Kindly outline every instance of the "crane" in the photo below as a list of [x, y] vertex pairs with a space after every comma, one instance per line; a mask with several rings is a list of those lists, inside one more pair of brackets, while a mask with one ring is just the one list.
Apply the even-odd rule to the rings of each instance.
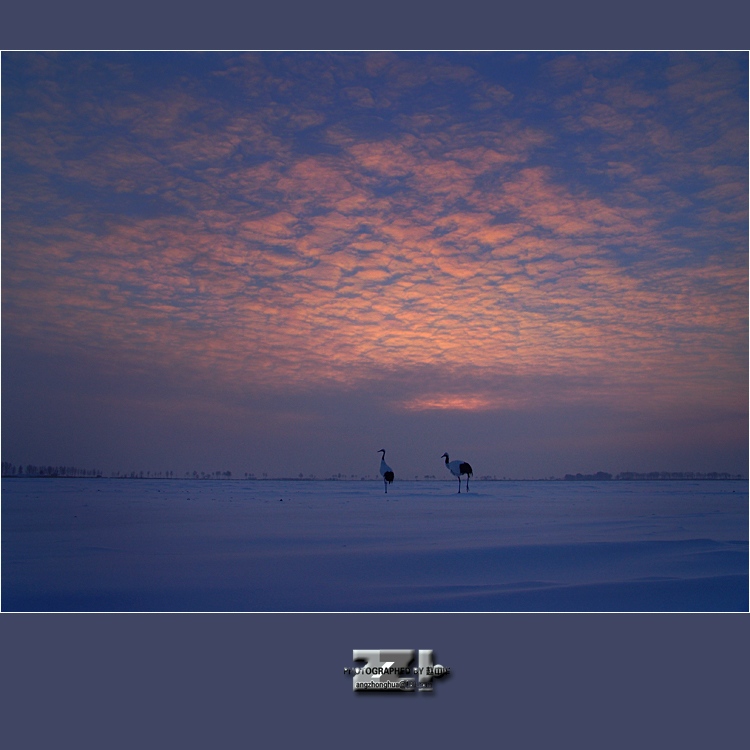
[[458, 478], [459, 487], [458, 488], [458, 492], [460, 495], [461, 479], [461, 475], [466, 475], [466, 491], [469, 492], [469, 477], [473, 476], [473, 471], [471, 466], [469, 463], [459, 460], [450, 461], [448, 452], [446, 452], [440, 457], [445, 459], [445, 463], [447, 468], [452, 474]]
[[387, 494], [387, 485], [393, 482], [394, 478], [394, 473], [390, 466], [385, 462], [385, 449], [381, 449], [379, 452], [383, 454], [381, 458], [380, 473], [384, 480], [385, 494]]

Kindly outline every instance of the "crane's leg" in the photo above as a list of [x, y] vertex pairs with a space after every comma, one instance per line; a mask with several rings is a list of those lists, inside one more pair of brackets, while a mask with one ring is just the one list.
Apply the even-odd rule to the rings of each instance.
[[384, 479], [384, 482], [385, 494], [387, 494], [387, 480]]
[[460, 490], [461, 484], [460, 480], [460, 476], [459, 474], [458, 481], [458, 494], [462, 493], [461, 492], [461, 488]]
[[469, 489], [469, 475], [467, 475], [466, 486], [466, 490], [468, 493]]

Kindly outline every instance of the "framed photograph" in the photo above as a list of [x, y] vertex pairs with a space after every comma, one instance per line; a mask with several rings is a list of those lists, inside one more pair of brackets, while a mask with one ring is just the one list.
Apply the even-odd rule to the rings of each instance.
[[[440, 29], [409, 44], [351, 42], [275, 33], [225, 45], [197, 16], [182, 34], [144, 43], [103, 35], [101, 46], [74, 28], [72, 45], [55, 42], [2, 41], [2, 641], [11, 681], [42, 673], [42, 695], [33, 705], [15, 691], [9, 732], [42, 743], [46, 729], [23, 719], [42, 704], [87, 746], [101, 745], [130, 705], [125, 744], [143, 734], [225, 746], [248, 737], [291, 740], [337, 731], [354, 738], [386, 703], [385, 724], [403, 737], [426, 703], [445, 742], [482, 741], [496, 732], [504, 743], [538, 746], [568, 735], [587, 748], [636, 743], [644, 732], [690, 743], [733, 742], [748, 692], [732, 684], [727, 664], [747, 661], [748, 563], [748, 50], [669, 39], [664, 47], [605, 38], [605, 45], [478, 43], [450, 44]], [[70, 708], [85, 698], [87, 722]]]

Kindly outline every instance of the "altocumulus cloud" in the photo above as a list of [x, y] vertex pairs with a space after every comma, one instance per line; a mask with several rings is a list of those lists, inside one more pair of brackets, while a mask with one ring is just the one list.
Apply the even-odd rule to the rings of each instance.
[[486, 412], [604, 401], [639, 410], [672, 403], [745, 414], [747, 373], [747, 56], [740, 54], [471, 55], [393, 54], [13, 54], [3, 57], [3, 333], [6, 343], [36, 352], [77, 354], [94, 371], [152, 373], [200, 391], [207, 383], [228, 402], [247, 393], [299, 394], [333, 387], [351, 393], [387, 391], [391, 408], [415, 412], [455, 410]]

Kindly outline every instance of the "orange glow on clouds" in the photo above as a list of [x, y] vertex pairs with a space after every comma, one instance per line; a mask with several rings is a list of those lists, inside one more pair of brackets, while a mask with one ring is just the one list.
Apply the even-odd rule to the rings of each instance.
[[[357, 58], [361, 82], [340, 89], [323, 79], [306, 95], [302, 60], [288, 58], [288, 85], [258, 57], [228, 57], [221, 74], [251, 96], [252, 106], [196, 94], [196, 87], [106, 100], [98, 111], [53, 90], [26, 103], [33, 114], [5, 117], [4, 150], [28, 170], [4, 178], [3, 330], [32, 349], [76, 351], [107, 366], [173, 371], [240, 391], [324, 386], [359, 387], [386, 375], [426, 372], [488, 384], [509, 373], [515, 378], [550, 376], [610, 383], [610, 393], [682, 390], [741, 406], [747, 365], [746, 148], [735, 132], [746, 127], [746, 112], [721, 61], [684, 73], [684, 60], [667, 65], [664, 84], [681, 114], [707, 99], [702, 77], [713, 81], [713, 118], [696, 113], [691, 131], [668, 127], [672, 111], [661, 117], [655, 96], [643, 91], [638, 71], [608, 80], [605, 65], [587, 92], [574, 73], [596, 60], [550, 63], [545, 80], [573, 86], [566, 95], [538, 94], [558, 119], [548, 127], [537, 118], [524, 123], [517, 94], [487, 81], [466, 65], [376, 55]], [[444, 395], [425, 382], [426, 393], [396, 400], [405, 410], [480, 410], [514, 408], [531, 400], [516, 393]], [[445, 105], [410, 112], [407, 105], [423, 86], [460, 81], [473, 115]], [[577, 137], [580, 175], [538, 162], [558, 140]], [[333, 55], [317, 62], [342, 77], [348, 66]], [[100, 137], [92, 141], [75, 130], [86, 116]], [[367, 129], [388, 117], [391, 127], [371, 138]], [[55, 75], [64, 75], [65, 59], [44, 62]], [[702, 183], [699, 193], [686, 193], [679, 180]], [[379, 113], [380, 121], [357, 120], [362, 110]], [[67, 179], [86, 195], [54, 187]], [[48, 216], [37, 221], [32, 206], [43, 206]], [[112, 121], [131, 134], [107, 133]], [[314, 130], [318, 148], [305, 148]], [[91, 209], [105, 193], [111, 202]]]
[[485, 397], [468, 394], [438, 394], [431, 396], [422, 396], [400, 403], [401, 407], [410, 411], [427, 411], [431, 410], [454, 411], [484, 411], [506, 407], [517, 408], [519, 403], [508, 403], [507, 399]]

